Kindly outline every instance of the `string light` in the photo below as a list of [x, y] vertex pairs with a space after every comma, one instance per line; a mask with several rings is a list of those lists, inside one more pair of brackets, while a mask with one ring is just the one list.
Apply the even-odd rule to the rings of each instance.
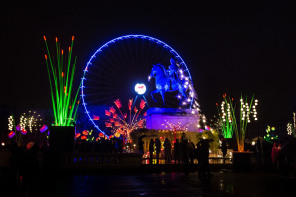
[[287, 126], [287, 131], [288, 135], [292, 135], [293, 130], [293, 126], [292, 123], [288, 123]]
[[11, 114], [11, 116], [9, 116], [8, 121], [8, 129], [9, 131], [13, 131], [14, 129], [14, 118]]

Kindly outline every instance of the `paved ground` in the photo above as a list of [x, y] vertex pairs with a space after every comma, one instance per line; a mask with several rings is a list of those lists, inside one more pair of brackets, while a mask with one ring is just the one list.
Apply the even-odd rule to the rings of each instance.
[[31, 181], [28, 187], [24, 182], [22, 185], [15, 185], [11, 182], [2, 178], [0, 183], [3, 191], [9, 191], [9, 196], [69, 196], [73, 197], [84, 196], [109, 196], [107, 197], [118, 196], [122, 197], [129, 196], [180, 196], [184, 197], [191, 196], [265, 196], [293, 196], [296, 192], [296, 182], [294, 177], [286, 176], [276, 173], [256, 171], [241, 173], [235, 173], [230, 170], [220, 169], [213, 172], [211, 176], [203, 178], [198, 176], [197, 172], [189, 173], [184, 173], [180, 172], [176, 173], [130, 173], [94, 175], [71, 175], [47, 176], [39, 177]]

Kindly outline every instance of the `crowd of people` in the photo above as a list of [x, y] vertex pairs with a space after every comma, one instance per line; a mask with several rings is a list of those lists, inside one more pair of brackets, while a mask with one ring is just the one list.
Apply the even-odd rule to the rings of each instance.
[[[181, 140], [177, 139], [172, 145], [168, 138], [166, 138], [163, 144], [164, 159], [166, 164], [184, 164], [186, 165], [190, 164], [194, 164], [196, 159], [199, 166], [199, 171], [203, 174], [210, 174], [209, 163], [209, 147], [210, 149], [209, 140], [201, 139], [196, 145], [192, 142], [188, 142], [188, 140], [183, 138]], [[161, 149], [161, 143], [158, 137], [154, 139], [150, 139], [149, 146], [149, 163], [152, 165], [153, 161], [154, 156], [156, 160], [156, 164], [159, 164]], [[143, 148], [143, 142], [139, 141], [140, 146], [139, 147], [139, 152], [143, 153], [142, 146]]]
[[[184, 138], [171, 142], [167, 137], [162, 144], [159, 138], [150, 139], [149, 146], [147, 143], [148, 150], [144, 149], [144, 143], [141, 138], [138, 140], [137, 145], [128, 143], [123, 144], [121, 139], [115, 138], [111, 140], [102, 139], [94, 142], [84, 141], [78, 141], [75, 143], [74, 152], [88, 153], [92, 152], [99, 153], [125, 153], [131, 150], [130, 152], [136, 152], [143, 155], [148, 151], [148, 158], [151, 165], [154, 160], [156, 164], [162, 163], [171, 164], [198, 164], [198, 168], [201, 174], [210, 174], [209, 165], [209, 140], [201, 139], [196, 145]], [[29, 143], [25, 146], [19, 147], [16, 143], [11, 140], [5, 147], [0, 147], [1, 158], [0, 161], [0, 174], [8, 174], [19, 175], [26, 179], [28, 174], [34, 174], [40, 163], [37, 159], [40, 159], [40, 155], [46, 156], [46, 153], [49, 147], [42, 147], [35, 143]], [[288, 142], [275, 142], [273, 145], [264, 141], [262, 143], [258, 138], [254, 152], [255, 152], [259, 163], [266, 163], [270, 162], [273, 166], [274, 171], [284, 171], [291, 168], [294, 164], [296, 170], [296, 140], [294, 139]], [[226, 141], [222, 140], [221, 148], [224, 157], [226, 156], [227, 150]], [[161, 159], [165, 162], [160, 162]]]

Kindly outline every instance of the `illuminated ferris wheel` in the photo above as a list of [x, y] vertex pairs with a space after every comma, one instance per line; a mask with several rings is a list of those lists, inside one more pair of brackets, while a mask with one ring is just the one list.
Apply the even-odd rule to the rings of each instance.
[[[98, 112], [99, 106], [109, 106], [113, 105], [115, 100], [119, 99], [123, 102], [127, 102], [129, 98], [134, 98], [137, 94], [142, 95], [149, 107], [163, 107], [165, 98], [165, 108], [197, 108], [197, 96], [194, 89], [190, 73], [188, 68], [184, 61], [181, 57], [172, 47], [160, 40], [149, 36], [141, 35], [125, 35], [111, 40], [99, 47], [97, 51], [92, 55], [83, 71], [82, 83], [81, 90], [82, 104], [89, 119], [98, 131], [105, 134], [105, 128], [103, 124], [96, 120]], [[182, 87], [184, 91], [181, 94], [177, 91], [166, 92], [163, 99], [161, 94], [155, 94], [151, 97], [151, 93], [157, 88], [156, 79], [148, 82], [149, 73], [151, 79], [152, 68], [155, 65], [161, 65], [165, 75], [168, 70], [172, 60], [175, 64], [174, 77]], [[168, 81], [168, 90], [173, 82]], [[143, 88], [147, 91], [142, 91], [138, 88]]]

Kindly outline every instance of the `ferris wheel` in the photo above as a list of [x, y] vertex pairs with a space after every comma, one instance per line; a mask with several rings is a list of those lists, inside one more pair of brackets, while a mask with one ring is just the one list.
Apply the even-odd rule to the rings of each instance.
[[[100, 123], [96, 118], [98, 114], [99, 106], [108, 106], [113, 105], [115, 100], [120, 99], [123, 103], [136, 96], [135, 86], [140, 84], [145, 86], [145, 91], [138, 94], [144, 97], [146, 102], [149, 107], [163, 107], [165, 98], [165, 108], [197, 108], [197, 96], [194, 89], [190, 73], [186, 64], [179, 54], [170, 46], [162, 41], [153, 37], [144, 35], [125, 35], [113, 39], [100, 46], [90, 58], [85, 67], [81, 83], [81, 90], [82, 104], [89, 119], [98, 131], [106, 134], [104, 124]], [[184, 90], [181, 94], [177, 91], [166, 92], [163, 99], [161, 94], [155, 94], [151, 97], [151, 93], [157, 88], [156, 79], [148, 81], [149, 73], [151, 78], [152, 69], [153, 65], [161, 65], [165, 73], [167, 68], [173, 60], [175, 64], [175, 72], [174, 76], [182, 86]], [[168, 81], [168, 86], [172, 86], [172, 82]]]

